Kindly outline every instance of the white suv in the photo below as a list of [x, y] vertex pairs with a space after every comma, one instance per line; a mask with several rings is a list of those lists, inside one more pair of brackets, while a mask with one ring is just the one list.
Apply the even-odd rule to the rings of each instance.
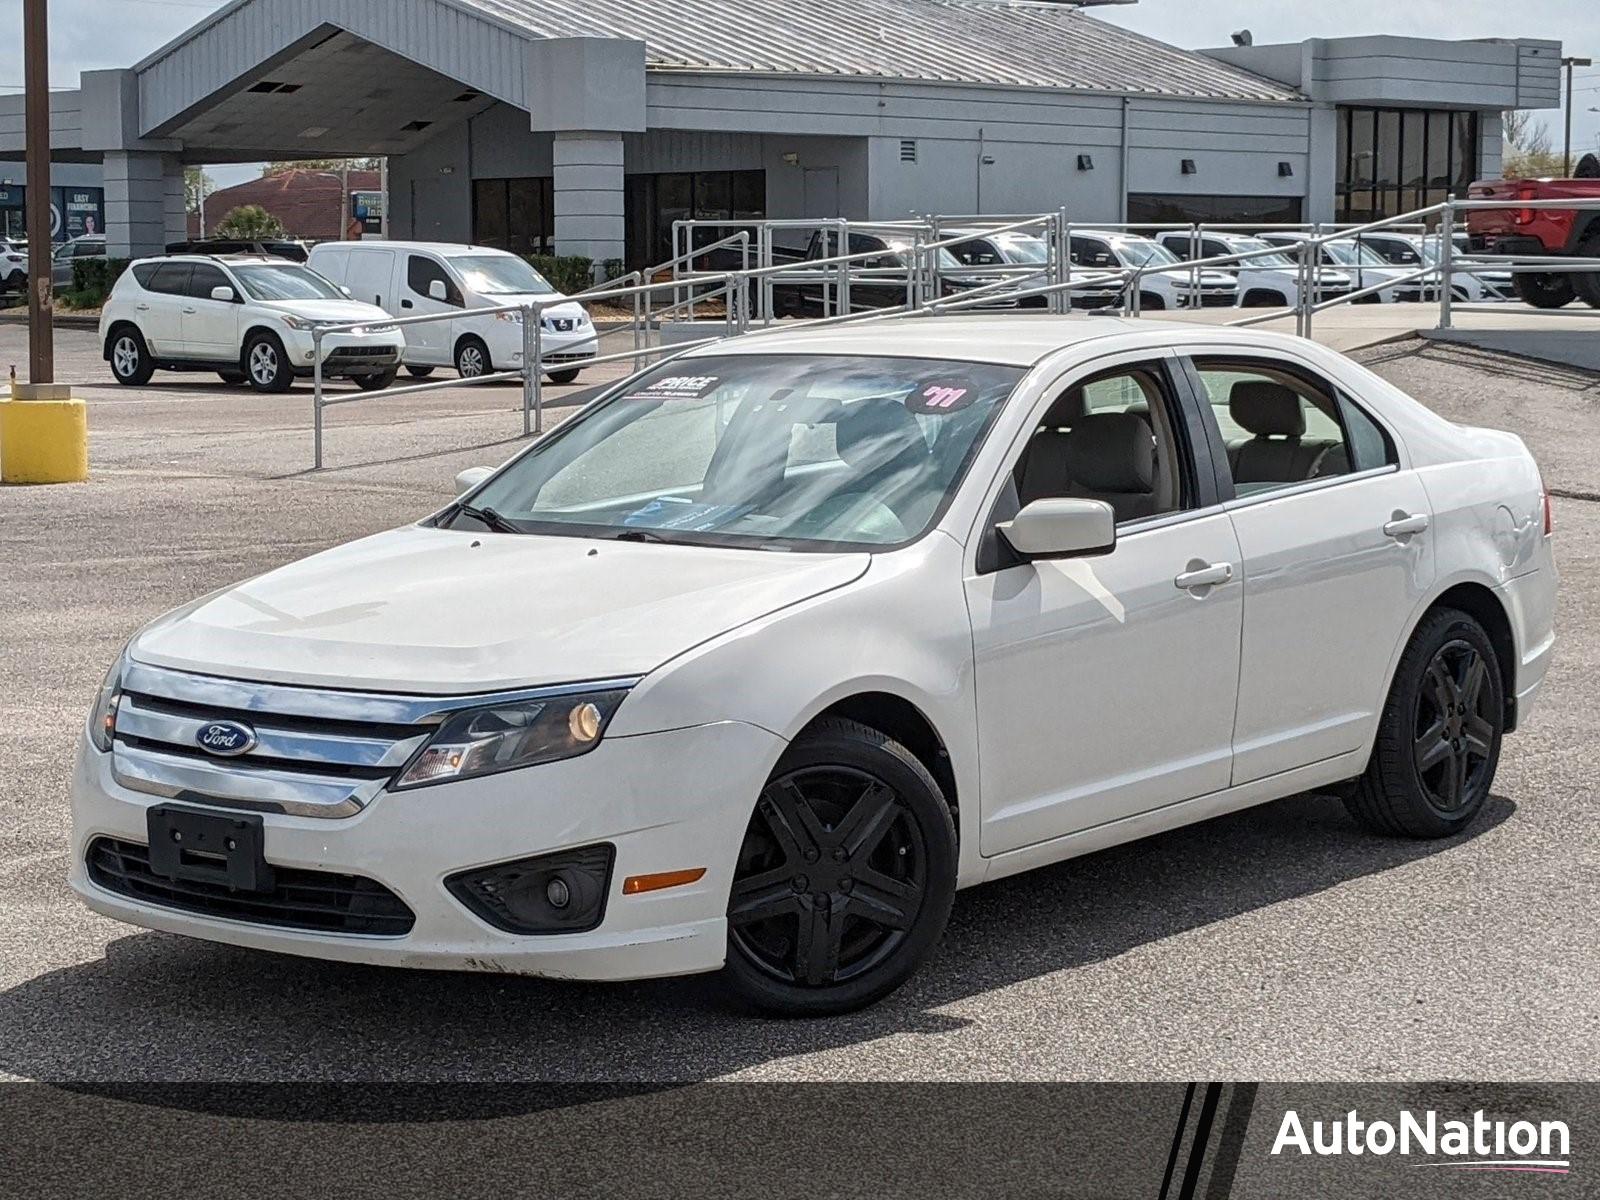
[[313, 330], [318, 326], [370, 320], [371, 326], [324, 335], [322, 368], [326, 378], [347, 377], [367, 391], [387, 387], [396, 377], [404, 341], [384, 310], [351, 299], [342, 289], [304, 266], [267, 256], [177, 256], [135, 262], [119, 279], [104, 306], [100, 324], [103, 353], [119, 383], [138, 386], [147, 383], [156, 369], [181, 371], [214, 370], [228, 383], [248, 383], [261, 392], [286, 392], [296, 377], [312, 374], [315, 363]]

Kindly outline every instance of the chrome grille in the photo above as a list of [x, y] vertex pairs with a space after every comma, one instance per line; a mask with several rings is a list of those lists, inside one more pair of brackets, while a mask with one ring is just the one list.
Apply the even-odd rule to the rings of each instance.
[[[116, 715], [112, 768], [116, 782], [134, 791], [192, 803], [321, 818], [349, 817], [361, 811], [383, 792], [447, 715], [466, 708], [551, 697], [599, 688], [631, 686], [636, 680], [616, 680], [456, 697], [402, 696], [237, 681], [131, 663], [125, 670]], [[228, 721], [248, 724], [257, 736], [249, 751], [235, 757], [217, 757], [200, 748], [197, 735], [209, 724]]]

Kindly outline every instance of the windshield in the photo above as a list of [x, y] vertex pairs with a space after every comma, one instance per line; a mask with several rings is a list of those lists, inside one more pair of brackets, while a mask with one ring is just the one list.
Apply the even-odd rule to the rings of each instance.
[[307, 268], [285, 263], [232, 266], [232, 270], [246, 294], [259, 301], [276, 301], [322, 299], [347, 299], [344, 293], [327, 279]]
[[452, 257], [449, 262], [461, 276], [468, 290], [485, 295], [530, 294], [551, 294], [556, 291], [532, 266], [522, 259], [510, 254]]
[[[1274, 267], [1293, 267], [1296, 263], [1287, 255], [1280, 252], [1275, 254], [1264, 254], [1254, 258], [1242, 260], [1240, 266]], [[1242, 253], [1273, 248], [1272, 244], [1257, 238], [1236, 238], [1232, 243], [1233, 253]]]
[[1340, 265], [1381, 267], [1389, 265], [1375, 250], [1365, 244], [1359, 245], [1353, 242], [1330, 242], [1324, 244], [1325, 251], [1329, 258]]
[[825, 549], [893, 546], [921, 536], [943, 512], [991, 420], [1024, 373], [1021, 368], [933, 359], [791, 355], [739, 355], [685, 359], [660, 366], [619, 386], [607, 399], [525, 454], [471, 498], [471, 506], [528, 533], [599, 536], [774, 549]]
[[1124, 265], [1134, 266], [1151, 265], [1167, 265], [1178, 264], [1180, 260], [1158, 242], [1142, 240], [1119, 240], [1113, 244]]

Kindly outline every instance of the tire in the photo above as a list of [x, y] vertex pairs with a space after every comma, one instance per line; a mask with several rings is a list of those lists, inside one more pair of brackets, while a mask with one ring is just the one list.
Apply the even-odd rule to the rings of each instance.
[[874, 1003], [902, 985], [931, 954], [947, 923], [955, 891], [957, 839], [949, 805], [932, 776], [906, 748], [877, 731], [849, 720], [826, 720], [796, 740], [783, 755], [757, 802], [740, 851], [730, 895], [726, 984], [740, 999], [765, 1012], [790, 1016], [820, 1016], [846, 1012]]
[[1372, 832], [1417, 838], [1442, 838], [1461, 832], [1478, 815], [1490, 793], [1500, 753], [1505, 716], [1501, 665], [1485, 630], [1473, 617], [1455, 609], [1439, 609], [1424, 617], [1402, 656], [1382, 714], [1372, 759], [1345, 803], [1357, 821]]
[[244, 347], [243, 360], [248, 381], [253, 389], [266, 393], [286, 393], [292, 385], [294, 376], [282, 344], [276, 336], [269, 332], [259, 332], [250, 338]]
[[570, 384], [576, 381], [580, 374], [580, 369], [567, 369], [546, 372], [552, 383], [560, 385]]
[[354, 376], [353, 381], [363, 391], [371, 392], [383, 390], [392, 385], [397, 377], [398, 370], [392, 369], [376, 374]]
[[1531, 306], [1542, 309], [1559, 309], [1569, 304], [1575, 295], [1571, 274], [1517, 272], [1513, 277], [1513, 286], [1518, 296]]
[[154, 374], [154, 365], [145, 342], [139, 330], [131, 325], [115, 329], [108, 340], [108, 356], [113, 374], [119, 383], [128, 386], [142, 386], [148, 383]]
[[455, 366], [459, 376], [464, 379], [476, 378], [494, 371], [487, 346], [481, 339], [474, 336], [469, 336], [461, 339], [457, 346], [455, 354]]
[[[1573, 274], [1568, 277], [1577, 296], [1591, 307], [1600, 309], [1600, 271]], [[1578, 257], [1600, 259], [1600, 234], [1593, 234], [1585, 239], [1578, 247], [1576, 252]]]
[[1248, 308], [1288, 307], [1289, 303], [1285, 295], [1275, 291], [1260, 289], [1253, 289], [1245, 294], [1241, 306]]
[[1140, 293], [1139, 303], [1141, 311], [1163, 311], [1166, 307], [1165, 301], [1162, 296], [1152, 293]]
[[421, 379], [425, 379], [433, 374], [435, 367], [428, 365], [422, 366], [408, 366], [404, 369], [414, 378]]
[[243, 371], [235, 370], [222, 370], [217, 373], [223, 383], [232, 386], [242, 385], [248, 383], [248, 377]]

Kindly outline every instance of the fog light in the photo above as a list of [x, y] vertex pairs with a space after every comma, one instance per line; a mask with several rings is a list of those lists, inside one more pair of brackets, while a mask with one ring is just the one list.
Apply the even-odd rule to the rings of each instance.
[[548, 934], [580, 932], [596, 928], [603, 919], [615, 852], [610, 844], [600, 844], [468, 870], [447, 878], [444, 883], [453, 896], [476, 915], [497, 929], [516, 934]]

